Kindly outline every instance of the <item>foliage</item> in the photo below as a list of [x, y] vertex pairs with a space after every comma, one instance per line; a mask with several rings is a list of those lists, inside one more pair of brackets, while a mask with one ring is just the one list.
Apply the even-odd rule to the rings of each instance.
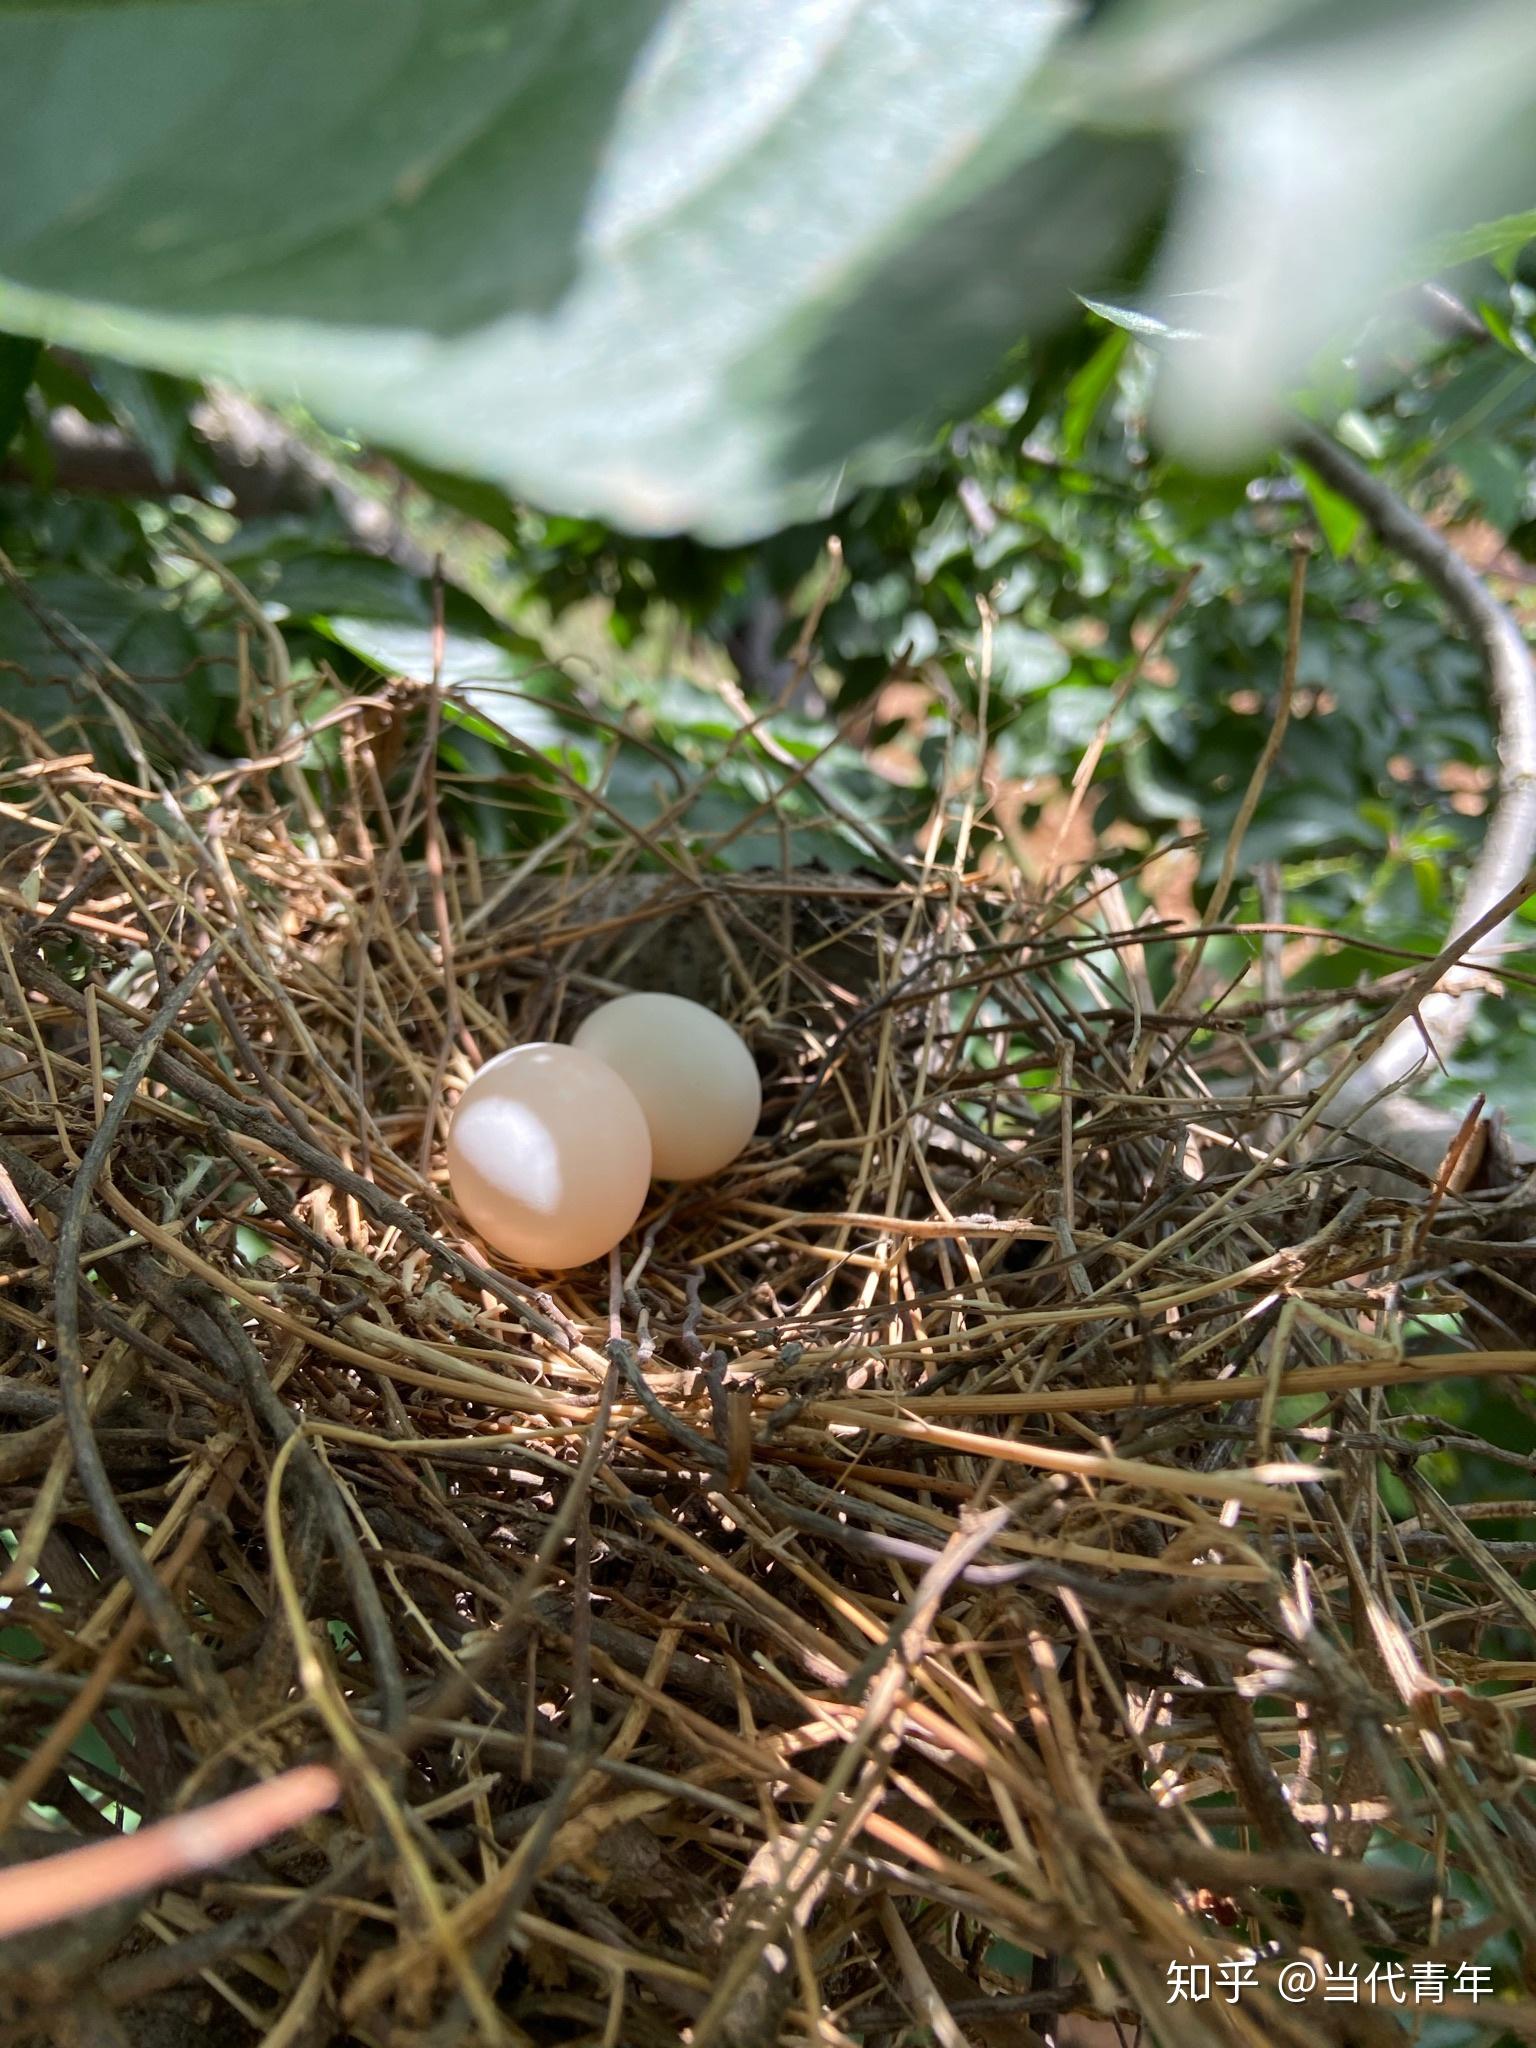
[[[135, 438], [159, 475], [209, 476], [207, 452], [187, 423], [188, 390], [100, 360], [43, 359], [25, 437], [36, 485], [11, 484], [4, 541], [25, 581], [0, 592], [0, 660], [29, 678], [32, 715], [85, 717], [109, 749], [112, 734], [78, 681], [85, 642], [127, 670], [170, 729], [221, 755], [240, 754], [238, 644], [262, 613], [282, 621], [291, 670], [307, 702], [380, 673], [443, 674], [474, 683], [476, 719], [454, 744], [550, 758], [548, 817], [559, 817], [558, 779], [606, 783], [619, 812], [642, 824], [677, 796], [658, 760], [697, 765], [729, 741], [736, 722], [711, 686], [711, 648], [732, 647], [750, 691], [795, 699], [732, 764], [710, 800], [759, 807], [772, 785], [767, 748], [815, 751], [858, 722], [870, 750], [895, 739], [909, 750], [908, 791], [849, 758], [828, 768], [877, 835], [910, 831], [939, 775], [949, 725], [985, 715], [992, 772], [1023, 791], [1026, 828], [1073, 771], [1162, 614], [1179, 598], [1162, 645], [1111, 721], [1089, 810], [1152, 843], [1201, 822], [1218, 844], [1265, 733], [1280, 663], [1290, 536], [1312, 526], [1325, 543], [1310, 572], [1298, 713], [1248, 841], [1248, 860], [1285, 862], [1295, 917], [1411, 945], [1442, 926], [1457, 865], [1481, 829], [1466, 797], [1487, 764], [1488, 735], [1475, 662], [1422, 588], [1364, 540], [1357, 516], [1299, 465], [1271, 466], [1255, 480], [1202, 477], [1155, 450], [1148, 431], [1156, 357], [1125, 331], [1095, 317], [1019, 365], [1019, 379], [901, 487], [859, 491], [836, 518], [789, 528], [759, 545], [715, 548], [685, 536], [641, 541], [418, 468], [418, 486], [500, 529], [505, 564], [493, 593], [516, 627], [447, 578], [442, 649], [434, 651], [430, 579], [363, 551], [332, 503], [303, 515], [239, 521], [193, 504], [51, 498], [43, 421], [62, 402]], [[1343, 427], [1396, 476], [1497, 527], [1516, 551], [1533, 539], [1531, 291], [1486, 263], [1463, 271], [1484, 340], [1462, 337]], [[589, 683], [551, 663], [541, 644], [596, 598], [612, 648]], [[814, 623], [814, 692], [795, 691], [791, 651]], [[882, 707], [893, 656], [910, 685], [899, 729]], [[868, 837], [833, 845], [806, 848], [841, 865], [869, 857]], [[624, 704], [623, 731], [596, 737], [593, 714]], [[737, 843], [744, 864], [765, 854], [760, 831]], [[484, 815], [476, 827], [500, 847], [507, 825]]]
[[[880, 848], [910, 845], [984, 716], [989, 783], [1012, 804], [1013, 854], [1052, 819], [1085, 750], [1108, 721], [1084, 816], [1101, 846], [1114, 846], [1135, 908], [1166, 914], [1142, 862], [1203, 832], [1203, 865], [1188, 881], [1201, 901], [1268, 726], [1281, 660], [1291, 536], [1315, 531], [1296, 715], [1245, 844], [1244, 873], [1272, 863], [1276, 882], [1265, 900], [1251, 881], [1229, 909], [1249, 922], [1274, 912], [1337, 939], [1294, 963], [1303, 984], [1340, 989], [1380, 974], [1383, 946], [1421, 955], [1437, 943], [1483, 823], [1490, 741], [1477, 664], [1427, 591], [1367, 541], [1352, 513], [1298, 466], [1271, 465], [1255, 480], [1203, 478], [1153, 450], [1147, 428], [1154, 357], [1123, 331], [1096, 319], [1020, 366], [1020, 379], [903, 486], [857, 493], [837, 519], [792, 528], [755, 547], [711, 548], [687, 537], [641, 541], [418, 471], [451, 536], [455, 500], [501, 528], [503, 567], [473, 595], [447, 576], [439, 647], [430, 579], [363, 550], [333, 503], [302, 515], [241, 520], [186, 500], [89, 501], [15, 480], [0, 498], [0, 539], [16, 569], [0, 596], [0, 708], [83, 731], [112, 773], [130, 773], [113, 719], [85, 676], [105, 656], [132, 688], [145, 741], [234, 759], [252, 751], [241, 723], [241, 642], [277, 619], [302, 719], [394, 673], [468, 682], [469, 710], [450, 709], [440, 737], [449, 820], [492, 855], [538, 844], [596, 787], [617, 816], [644, 828], [666, 813], [696, 850], [735, 828], [719, 859], [739, 868], [778, 863], [785, 849], [837, 869], [880, 864]], [[1530, 290], [1488, 266], [1464, 273], [1486, 340], [1458, 339], [1387, 398], [1344, 419], [1345, 432], [1448, 518], [1473, 517], [1517, 559], [1533, 538]], [[37, 452], [50, 404], [66, 401], [133, 436], [153, 459], [195, 477], [209, 469], [181, 392], [162, 387], [154, 411], [135, 372], [46, 357], [21, 445]], [[1468, 1071], [1519, 1105], [1526, 1039], [1513, 1015], [1467, 1048]], [[734, 648], [763, 724], [749, 735], [719, 687], [722, 647]], [[603, 634], [581, 663], [551, 661], [573, 618], [598, 611]], [[798, 759], [839, 799], [840, 823], [785, 770]], [[793, 649], [815, 625], [810, 687], [794, 688]], [[520, 790], [516, 803], [486, 798], [483, 778], [500, 769]], [[1170, 607], [1166, 634], [1138, 681], [1125, 682]], [[408, 778], [421, 738], [418, 720], [401, 755]]]
[[[977, 715], [984, 619], [989, 627], [988, 721], [997, 773], [1030, 791], [1025, 825], [1074, 770], [1161, 613], [1185, 592], [1156, 660], [1113, 717], [1091, 804], [1102, 822], [1141, 829], [1143, 845], [1199, 822], [1217, 851], [1268, 728], [1281, 659], [1290, 536], [1310, 528], [1321, 542], [1310, 572], [1298, 713], [1247, 842], [1247, 862], [1282, 861], [1293, 917], [1381, 942], [1419, 947], [1445, 924], [1458, 870], [1483, 829], [1472, 802], [1487, 773], [1490, 734], [1477, 663], [1418, 581], [1366, 542], [1358, 515], [1297, 463], [1252, 480], [1204, 478], [1153, 452], [1147, 437], [1148, 354], [1094, 321], [1032, 366], [1038, 373], [948, 438], [943, 454], [901, 488], [858, 493], [835, 520], [793, 529], [754, 549], [712, 550], [682, 538], [638, 543], [594, 523], [522, 513], [515, 531], [529, 601], [555, 617], [601, 591], [615, 640], [629, 648], [675, 610], [708, 642], [741, 647], [755, 617], [777, 626], [764, 687], [784, 686], [788, 654], [815, 613], [819, 685], [842, 719], [881, 689], [895, 649], [928, 701], [917, 758], [931, 783], [951, 719]], [[1535, 438], [1528, 291], [1489, 276], [1485, 342], [1461, 341], [1346, 429], [1411, 487], [1416, 475], [1448, 515], [1493, 521], [1516, 549], [1527, 544]], [[1363, 961], [1344, 952], [1315, 970], [1351, 978]], [[829, 600], [825, 549], [835, 532], [842, 567]]]
[[665, 0], [307, 0], [128, 0], [88, 9], [39, 0], [0, 11], [0, 323], [167, 370], [229, 376], [439, 467], [488, 480], [551, 511], [607, 518], [630, 530], [756, 536], [828, 511], [858, 484], [911, 471], [940, 427], [996, 392], [1020, 339], [1071, 325], [1074, 292], [1147, 291], [1193, 340], [1170, 357], [1165, 418], [1190, 447], [1235, 458], [1272, 429], [1275, 403], [1386, 288], [1440, 260], [1508, 251], [1528, 195], [1519, 119], [1536, 93], [1536, 20], [1518, 0], [1474, 0], [1448, 13], [1421, 0], [1123, 0], [1079, 14], [1058, 0], [848, 0], [754, 8]]
[[[622, 712], [553, 662], [534, 637], [507, 624], [451, 580], [441, 587], [441, 635], [432, 580], [362, 550], [333, 505], [309, 514], [242, 521], [190, 501], [104, 500], [53, 493], [43, 478], [0, 487], [0, 542], [9, 568], [0, 589], [0, 717], [84, 744], [112, 776], [135, 773], [112, 702], [128, 706], [151, 766], [240, 759], [256, 752], [240, 680], [252, 638], [277, 622], [292, 690], [291, 718], [312, 733], [300, 755], [308, 771], [330, 772], [322, 721], [340, 699], [401, 675], [462, 684], [461, 703], [446, 708], [439, 743], [448, 820], [490, 856], [539, 844], [571, 819], [584, 792], [598, 787], [616, 816], [644, 830], [666, 811], [683, 839], [735, 832], [722, 859], [742, 868], [780, 859], [787, 843], [796, 857], [846, 869], [875, 858], [884, 830], [911, 830], [910, 804], [849, 753], [820, 770], [816, 786], [834, 792], [849, 824], [838, 828], [784, 764], [815, 758], [831, 731], [787, 716], [751, 734], [699, 680], [683, 675], [628, 678]], [[70, 373], [71, 395], [133, 431], [142, 430], [119, 394], [119, 365], [94, 362]], [[406, 782], [423, 740], [424, 712], [400, 738]], [[497, 777], [518, 787], [516, 803], [488, 799], [483, 788]], [[687, 775], [708, 768], [708, 787], [692, 794]], [[0, 760], [20, 749], [0, 737]]]

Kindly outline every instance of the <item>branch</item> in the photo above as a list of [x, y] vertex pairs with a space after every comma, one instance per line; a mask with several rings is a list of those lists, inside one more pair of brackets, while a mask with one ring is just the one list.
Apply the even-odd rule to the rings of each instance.
[[[1380, 539], [1423, 574], [1479, 649], [1496, 724], [1498, 772], [1489, 826], [1448, 932], [1448, 944], [1467, 932], [1518, 889], [1536, 862], [1536, 668], [1518, 623], [1445, 540], [1329, 438], [1306, 426], [1290, 438], [1294, 452], [1363, 513]], [[1462, 961], [1346, 1082], [1325, 1114], [1329, 1124], [1348, 1125], [1358, 1137], [1434, 1179], [1466, 1112], [1434, 1110], [1402, 1092], [1430, 1077], [1464, 1039], [1482, 993], [1491, 985], [1513, 919], [1508, 916], [1479, 938]]]
[[187, 1876], [228, 1863], [334, 1805], [341, 1796], [340, 1782], [329, 1766], [307, 1763], [213, 1802], [141, 1828], [131, 1836], [115, 1835], [91, 1844], [54, 1852], [0, 1871], [0, 1935], [9, 1937], [76, 1917], [111, 1902], [159, 1889]]
[[[189, 419], [213, 478], [183, 470], [166, 477], [131, 436], [117, 427], [93, 424], [69, 408], [58, 408], [47, 418], [45, 431], [54, 489], [85, 495], [163, 500], [177, 496], [216, 502], [245, 520], [282, 514], [312, 515], [328, 504], [333, 506], [356, 544], [422, 577], [431, 574], [432, 560], [381, 501], [354, 487], [341, 468], [291, 433], [274, 414], [235, 394], [216, 390], [192, 407]], [[31, 482], [30, 470], [14, 455], [0, 466], [0, 482]]]

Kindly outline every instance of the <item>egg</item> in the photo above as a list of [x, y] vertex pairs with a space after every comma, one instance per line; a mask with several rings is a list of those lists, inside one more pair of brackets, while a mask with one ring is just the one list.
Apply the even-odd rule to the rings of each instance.
[[467, 1086], [453, 1113], [446, 1146], [453, 1198], [476, 1233], [495, 1250], [525, 1265], [558, 1269], [573, 1268], [605, 1255], [629, 1232], [644, 1204], [651, 1174], [651, 1146], [646, 1119], [635, 1096], [613, 1067], [586, 1050], [557, 1043], [529, 1043], [488, 1060]]
[[654, 1174], [665, 1180], [694, 1180], [720, 1171], [738, 1155], [753, 1134], [761, 1109], [761, 1086], [755, 1063], [743, 1040], [725, 1021], [699, 1003], [666, 993], [632, 993], [605, 1003], [585, 1020], [573, 1037], [573, 1047], [606, 1063], [634, 1093], [649, 1127]]

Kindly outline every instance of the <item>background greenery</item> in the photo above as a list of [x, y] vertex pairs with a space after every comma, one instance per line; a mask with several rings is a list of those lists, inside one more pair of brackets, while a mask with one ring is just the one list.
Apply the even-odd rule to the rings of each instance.
[[[1041, 882], [1072, 774], [1120, 695], [1069, 857], [1107, 858], [1124, 871], [1133, 910], [1164, 915], [1201, 900], [1270, 720], [1280, 663], [1292, 537], [1313, 543], [1296, 714], [1247, 841], [1239, 921], [1279, 916], [1346, 942], [1292, 949], [1301, 983], [1339, 988], [1381, 972], [1380, 946], [1433, 951], [1483, 823], [1493, 752], [1477, 662], [1423, 584], [1374, 544], [1357, 513], [1283, 452], [1228, 476], [1192, 471], [1158, 449], [1148, 411], [1165, 344], [1087, 311], [1056, 341], [1015, 357], [1013, 381], [984, 409], [936, 434], [926, 462], [902, 483], [857, 491], [834, 516], [725, 549], [685, 536], [637, 538], [328, 436], [301, 410], [266, 417], [256, 462], [231, 457], [229, 416], [190, 381], [16, 343], [0, 508], [0, 708], [48, 730], [77, 726], [113, 769], [128, 772], [120, 735], [90, 674], [107, 656], [152, 748], [240, 758], [238, 643], [260, 613], [282, 629], [300, 724], [391, 674], [432, 672], [433, 561], [443, 564], [447, 676], [468, 684], [470, 709], [451, 714], [441, 742], [461, 824], [492, 854], [533, 843], [561, 819], [560, 778], [601, 776], [616, 811], [646, 825], [702, 765], [720, 770], [684, 823], [702, 855], [746, 867], [782, 857], [778, 834], [760, 819], [716, 855], [710, 838], [753, 815], [781, 780], [768, 761], [827, 754], [818, 772], [851, 823], [838, 825], [809, 797], [786, 800], [797, 856], [849, 867], [916, 845], [944, 776], [983, 752], [998, 842]], [[1467, 260], [1417, 306], [1420, 329], [1393, 383], [1373, 366], [1370, 396], [1334, 376], [1335, 429], [1527, 613], [1536, 587], [1536, 260]], [[1512, 999], [1488, 1004], [1463, 1064], [1513, 1116], [1536, 1123], [1536, 1022]], [[530, 796], [515, 807], [485, 800], [474, 778], [515, 766]], [[765, 715], [759, 738], [743, 746], [722, 687]], [[1121, 687], [1170, 608], [1161, 643], [1129, 690]], [[1159, 859], [1201, 836], [1189, 861]]]

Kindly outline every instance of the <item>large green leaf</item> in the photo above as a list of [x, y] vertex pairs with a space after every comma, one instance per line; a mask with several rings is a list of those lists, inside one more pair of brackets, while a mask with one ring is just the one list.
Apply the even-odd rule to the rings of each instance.
[[[1196, 343], [1169, 351], [1159, 397], [1160, 426], [1183, 451], [1219, 466], [1245, 459], [1277, 427], [1280, 405], [1318, 367], [1345, 351], [1367, 317], [1412, 279], [1466, 252], [1447, 239], [1467, 224], [1526, 205], [1536, 180], [1536, 9], [1519, 0], [1269, 0], [1272, 28], [1216, 66], [1188, 65], [1175, 96], [1202, 174], [1187, 181], [1154, 285], [1164, 308], [1193, 318]], [[1201, 0], [1160, 0], [1173, 21], [1202, 16]]]
[[1033, 84], [1077, 11], [1062, 0], [414, 0], [115, 0], [115, 4], [0, 7], [0, 323], [175, 371], [223, 374], [439, 466], [479, 477], [548, 506], [601, 514], [630, 528], [742, 536], [826, 510], [850, 484], [907, 462], [949, 410], [973, 404], [1021, 336], [1062, 316], [1161, 200], [1161, 148], [1074, 129]]
[[[1318, 362], [1350, 348], [1365, 317], [1421, 266], [1486, 251], [1507, 259], [1536, 181], [1536, 9], [1511, 0], [1126, 0], [1090, 11], [1073, 0], [132, 0], [0, 0], [0, 324], [162, 370], [229, 377], [490, 492], [646, 532], [694, 531], [726, 541], [827, 514], [856, 484], [909, 468], [940, 424], [995, 389], [1011, 351], [1097, 289], [1109, 318], [1170, 342], [1156, 416], [1186, 455], [1233, 464], [1248, 459]], [[1152, 312], [1121, 309], [1170, 192], [1173, 164], [1190, 162], [1153, 277]]]

